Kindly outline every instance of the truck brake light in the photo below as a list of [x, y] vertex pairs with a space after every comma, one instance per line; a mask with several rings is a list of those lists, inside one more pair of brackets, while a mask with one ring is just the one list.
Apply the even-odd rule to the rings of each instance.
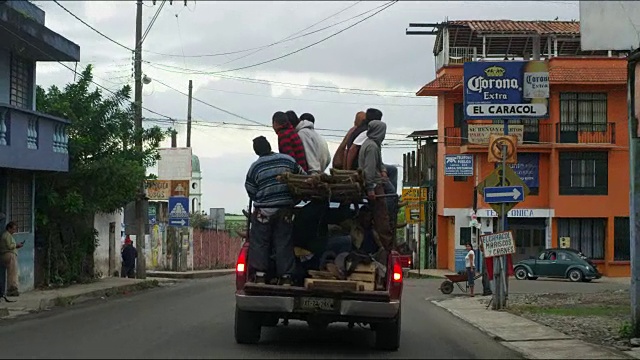
[[244, 273], [246, 266], [247, 249], [246, 248], [242, 248], [238, 257], [236, 268], [236, 274], [240, 274]]
[[393, 281], [397, 283], [402, 282], [403, 274], [402, 266], [401, 265], [399, 261], [394, 261], [393, 268]]

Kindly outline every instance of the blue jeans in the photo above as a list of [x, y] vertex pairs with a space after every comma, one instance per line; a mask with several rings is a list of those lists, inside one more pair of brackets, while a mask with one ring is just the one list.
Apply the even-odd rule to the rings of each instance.
[[352, 249], [352, 241], [349, 235], [343, 236], [337, 236], [331, 237], [327, 239], [327, 251], [332, 251], [336, 254], [339, 254], [343, 252], [350, 252]]
[[251, 221], [249, 248], [249, 266], [252, 271], [257, 272], [268, 272], [271, 255], [275, 255], [276, 274], [279, 278], [284, 275], [292, 275], [295, 267], [295, 259], [292, 235], [293, 227], [291, 209], [282, 209], [268, 218], [265, 218], [255, 212], [252, 214]]
[[474, 286], [475, 280], [475, 269], [471, 268], [472, 267], [468, 267], [466, 268], [468, 285], [471, 287], [472, 286]]
[[7, 274], [7, 270], [4, 266], [0, 265], [0, 297], [4, 296], [6, 293], [6, 286]]
[[[390, 182], [390, 185], [393, 186], [393, 190], [389, 193], [395, 193], [397, 190], [398, 174], [398, 170], [396, 166], [392, 165], [384, 165], [385, 168]], [[387, 192], [387, 188], [385, 185], [385, 192]]]

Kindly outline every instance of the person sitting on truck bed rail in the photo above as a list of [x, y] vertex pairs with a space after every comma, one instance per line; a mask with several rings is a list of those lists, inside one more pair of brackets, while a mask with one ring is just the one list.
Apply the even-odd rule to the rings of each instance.
[[[343, 170], [346, 169], [345, 164], [347, 152], [348, 147], [347, 146], [349, 140], [351, 139], [354, 132], [358, 130], [366, 120], [366, 113], [363, 111], [358, 111], [355, 116], [354, 125], [347, 133], [338, 147], [333, 157], [332, 162], [332, 167], [335, 169], [339, 169]], [[364, 127], [363, 131], [367, 129]]]
[[[326, 141], [319, 133], [315, 131], [314, 123], [308, 120], [301, 118], [299, 123], [295, 127], [296, 130], [303, 144], [307, 162], [309, 168], [308, 172], [312, 174], [325, 172], [331, 161], [331, 155]], [[308, 116], [304, 117], [308, 119]]]
[[382, 160], [381, 151], [381, 146], [386, 134], [386, 124], [379, 120], [374, 120], [369, 123], [369, 128], [367, 132], [368, 138], [363, 144], [359, 152], [359, 166], [362, 170], [368, 199], [371, 204], [371, 208], [374, 220], [374, 227], [379, 237], [381, 243], [386, 250], [390, 250], [393, 245], [393, 235], [388, 214], [388, 210], [383, 184], [385, 180], [384, 174], [385, 170]]
[[304, 147], [300, 138], [289, 121], [287, 116], [284, 112], [278, 111], [272, 115], [272, 126], [278, 137], [278, 143], [279, 153], [286, 154], [292, 157], [296, 160], [297, 164], [301, 166], [303, 170], [308, 171], [308, 166], [304, 150]]
[[292, 236], [292, 208], [296, 205], [287, 185], [278, 181], [276, 177], [288, 171], [294, 174], [306, 174], [291, 156], [272, 152], [271, 145], [263, 135], [253, 139], [253, 147], [255, 152], [259, 157], [251, 166], [248, 171], [245, 184], [246, 191], [252, 201], [255, 209], [251, 217], [250, 238], [248, 257], [250, 271], [255, 273], [256, 282], [265, 282], [273, 247], [276, 260], [276, 276], [280, 278], [281, 284], [290, 285], [295, 265], [294, 250]]

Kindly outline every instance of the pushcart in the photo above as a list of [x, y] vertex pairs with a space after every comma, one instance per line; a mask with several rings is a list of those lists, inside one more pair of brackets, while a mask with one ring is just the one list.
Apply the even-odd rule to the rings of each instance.
[[[458, 286], [458, 287], [462, 292], [467, 293], [469, 288], [467, 273], [460, 274], [448, 275], [444, 275], [448, 280], [443, 281], [440, 286], [440, 291], [444, 294], [451, 294], [454, 289], [454, 284]], [[483, 276], [481, 274], [476, 274], [473, 280], [476, 280]], [[465, 284], [464, 289], [461, 284], [461, 283]]]

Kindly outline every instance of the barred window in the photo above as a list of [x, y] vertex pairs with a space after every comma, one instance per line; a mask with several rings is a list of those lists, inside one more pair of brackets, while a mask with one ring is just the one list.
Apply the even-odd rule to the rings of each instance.
[[32, 109], [32, 91], [33, 93], [32, 84], [32, 63], [16, 55], [12, 54], [11, 57], [10, 80], [10, 104], [21, 108], [28, 109]]
[[10, 179], [9, 193], [10, 201], [10, 221], [14, 221], [18, 227], [18, 232], [23, 233], [30, 233], [32, 230], [32, 188], [32, 179], [30, 175], [22, 174], [11, 174]]
[[558, 221], [558, 237], [570, 237], [570, 247], [581, 252], [586, 256], [592, 259], [599, 260], [604, 259], [604, 253], [606, 234], [606, 219], [598, 218], [560, 218]]
[[608, 154], [605, 152], [561, 152], [559, 168], [560, 195], [608, 195]]
[[607, 93], [560, 93], [560, 117], [561, 131], [606, 131], [607, 117]]

